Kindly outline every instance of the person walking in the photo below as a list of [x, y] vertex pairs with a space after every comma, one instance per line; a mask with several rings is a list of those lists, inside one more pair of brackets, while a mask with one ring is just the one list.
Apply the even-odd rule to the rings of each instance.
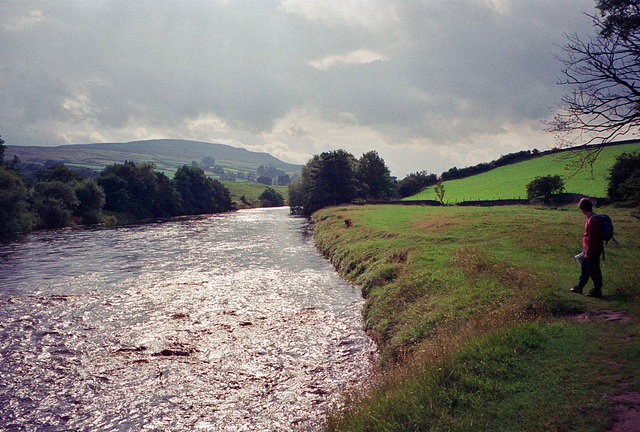
[[602, 288], [603, 284], [600, 263], [600, 256], [604, 251], [602, 236], [602, 221], [593, 211], [593, 203], [587, 198], [582, 198], [579, 203], [579, 208], [586, 217], [585, 230], [583, 237], [583, 255], [580, 261], [581, 267], [581, 273], [577, 284], [570, 290], [575, 293], [582, 294], [585, 287], [590, 277], [595, 287], [585, 295], [589, 297], [602, 297]]

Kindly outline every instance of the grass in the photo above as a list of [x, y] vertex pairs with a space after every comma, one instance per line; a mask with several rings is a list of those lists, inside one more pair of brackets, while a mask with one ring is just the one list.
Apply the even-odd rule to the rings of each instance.
[[[580, 193], [588, 196], [605, 197], [608, 183], [609, 170], [613, 165], [617, 156], [625, 152], [632, 153], [640, 150], [640, 142], [604, 148], [594, 165], [593, 173], [586, 169], [575, 174], [575, 170], [566, 167], [573, 160], [569, 157], [574, 153], [568, 152], [552, 154], [506, 166], [500, 167], [478, 175], [461, 179], [443, 182], [445, 189], [444, 202], [454, 203], [463, 201], [526, 198], [526, 185], [536, 177], [547, 175], [559, 175], [565, 179], [565, 192]], [[433, 187], [429, 187], [417, 194], [404, 200], [436, 200], [437, 198]]]
[[[386, 206], [350, 206], [325, 209], [315, 214], [314, 234], [319, 248], [345, 277], [360, 286], [366, 299], [363, 311], [365, 328], [378, 345], [380, 370], [372, 390], [352, 395], [343, 410], [328, 418], [327, 431], [380, 431], [565, 430], [580, 431], [605, 430], [610, 422], [612, 406], [602, 395], [623, 391], [616, 384], [623, 381], [629, 389], [640, 390], [640, 337], [640, 261], [640, 222], [632, 209], [605, 209], [614, 218], [619, 245], [607, 247], [607, 259], [603, 264], [606, 298], [600, 301], [569, 293], [578, 276], [578, 267], [573, 257], [580, 250], [584, 216], [572, 207], [554, 210], [525, 206], [491, 208]], [[567, 318], [594, 309], [624, 310], [631, 319], [626, 324], [598, 319], [585, 323]]]
[[[259, 197], [268, 186], [262, 184], [236, 181], [238, 182], [222, 181], [221, 183], [227, 188], [229, 189], [233, 202], [235, 202], [238, 208], [256, 207], [260, 207]], [[288, 202], [288, 187], [284, 186], [269, 186], [283, 196], [286, 202]], [[249, 204], [247, 207], [239, 198], [245, 196], [246, 200]]]

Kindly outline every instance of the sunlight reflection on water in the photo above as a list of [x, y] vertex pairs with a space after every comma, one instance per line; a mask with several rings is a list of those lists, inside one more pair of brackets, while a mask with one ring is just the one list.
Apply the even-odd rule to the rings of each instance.
[[0, 427], [18, 430], [162, 430], [261, 431], [315, 430], [324, 411], [339, 400], [340, 392], [367, 378], [374, 346], [362, 331], [360, 290], [344, 282], [314, 248], [304, 219], [291, 218], [285, 208], [241, 211], [224, 215], [108, 230], [71, 230], [37, 233], [20, 242], [0, 247], [0, 298], [2, 318], [0, 328]]

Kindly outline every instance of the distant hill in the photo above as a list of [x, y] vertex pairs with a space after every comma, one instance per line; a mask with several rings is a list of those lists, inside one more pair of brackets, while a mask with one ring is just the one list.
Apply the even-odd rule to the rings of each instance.
[[63, 145], [54, 147], [32, 146], [7, 146], [4, 160], [11, 160], [15, 155], [25, 164], [43, 164], [49, 161], [62, 162], [69, 166], [83, 167], [98, 171], [111, 164], [127, 161], [156, 163], [158, 170], [171, 174], [180, 166], [194, 162], [200, 163], [206, 157], [215, 159], [215, 165], [205, 169], [208, 175], [219, 177], [234, 175], [244, 178], [250, 173], [256, 175], [258, 166], [272, 166], [292, 175], [300, 172], [301, 166], [284, 162], [265, 152], [254, 152], [241, 148], [220, 144], [186, 140], [161, 139], [157, 140], [137, 141], [122, 143], [102, 143]]
[[[565, 191], [571, 193], [577, 193], [595, 197], [606, 197], [609, 171], [618, 156], [623, 153], [640, 152], [640, 141], [613, 145], [605, 147], [594, 164], [593, 173], [588, 168], [577, 172], [569, 166], [572, 160], [581, 149], [577, 149], [541, 155], [527, 160], [495, 168], [483, 173], [455, 180], [444, 181], [445, 192], [444, 201], [451, 203], [464, 201], [509, 199], [526, 198], [526, 185], [537, 176], [560, 175], [565, 181]], [[437, 199], [433, 186], [403, 200], [433, 200]]]

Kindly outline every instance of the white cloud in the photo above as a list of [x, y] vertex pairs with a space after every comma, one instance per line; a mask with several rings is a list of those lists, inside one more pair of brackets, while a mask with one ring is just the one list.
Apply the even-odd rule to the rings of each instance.
[[40, 23], [44, 20], [44, 13], [39, 10], [32, 10], [25, 13], [17, 15], [6, 15], [3, 17], [0, 16], [0, 27], [1, 27], [9, 31], [20, 31], [25, 30]]
[[377, 61], [384, 61], [388, 60], [386, 57], [372, 50], [361, 49], [342, 55], [330, 55], [319, 60], [308, 62], [316, 69], [325, 71], [338, 64], [353, 64], [351, 65], [368, 64]]

